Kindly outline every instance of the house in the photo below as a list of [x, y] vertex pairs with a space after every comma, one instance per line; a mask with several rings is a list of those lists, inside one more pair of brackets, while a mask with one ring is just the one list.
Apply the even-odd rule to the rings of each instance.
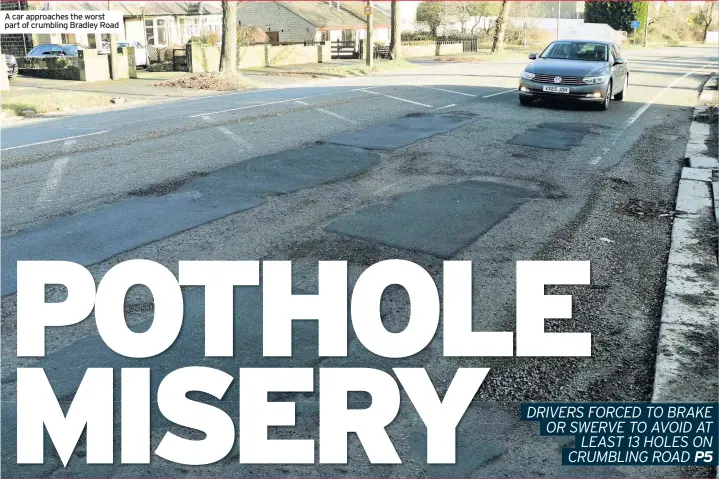
[[[258, 26], [267, 33], [272, 43], [298, 43], [310, 41], [333, 41], [358, 42], [366, 37], [366, 18], [364, 14], [364, 3], [350, 1], [334, 2], [310, 1], [248, 1], [239, 3], [237, 13], [239, 24]], [[373, 37], [377, 42], [388, 43], [390, 36], [390, 17], [381, 10], [375, 8], [373, 14]]]
[[[119, 41], [134, 41], [152, 46], [183, 45], [193, 36], [214, 35], [219, 39], [221, 35], [222, 17], [220, 2], [207, 1], [197, 2], [166, 1], [154, 2], [120, 1], [51, 1], [45, 2], [30, 1], [17, 3], [17, 9], [67, 11], [65, 10], [98, 11], [108, 10], [118, 10], [123, 12], [123, 30], [118, 36]], [[48, 43], [80, 43], [91, 48], [101, 48], [103, 42], [109, 41], [109, 34], [98, 34], [79, 32], [45, 34], [37, 33], [23, 37], [24, 43], [13, 38], [13, 46], [18, 56], [25, 55], [33, 46]], [[4, 45], [10, 46], [10, 39], [3, 36], [3, 50], [8, 51]], [[11, 3], [3, 1], [4, 9], [9, 9]]]

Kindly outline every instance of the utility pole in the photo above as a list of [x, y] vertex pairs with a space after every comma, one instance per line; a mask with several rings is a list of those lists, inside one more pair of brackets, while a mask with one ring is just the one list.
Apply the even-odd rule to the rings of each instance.
[[646, 17], [644, 28], [644, 32], [643, 47], [646, 47], [647, 43], [647, 33], [649, 21], [649, 16]]
[[366, 67], [373, 67], [373, 46], [372, 41], [373, 19], [372, 11], [373, 5], [372, 0], [367, 0], [365, 9], [366, 19], [367, 19], [366, 24], [367, 31], [366, 34]]

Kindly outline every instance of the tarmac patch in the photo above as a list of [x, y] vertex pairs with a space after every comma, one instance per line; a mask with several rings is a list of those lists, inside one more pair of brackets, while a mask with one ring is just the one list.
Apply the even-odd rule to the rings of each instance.
[[544, 123], [528, 129], [525, 133], [516, 135], [506, 142], [511, 144], [548, 149], [555, 149], [569, 151], [574, 147], [580, 145], [582, 141], [587, 134], [597, 134], [595, 129], [601, 127], [599, 125], [580, 123]]
[[391, 122], [332, 137], [322, 141], [326, 143], [349, 146], [373, 150], [390, 150], [397, 149], [427, 138], [450, 131], [473, 122], [476, 116], [472, 113], [466, 112], [453, 112], [451, 113], [433, 113], [408, 115]]
[[[314, 145], [308, 148], [290, 150], [279, 153], [253, 158], [203, 176], [142, 189], [143, 196], [135, 196], [96, 210], [55, 219], [43, 225], [25, 230], [2, 239], [2, 296], [16, 292], [16, 262], [23, 260], [65, 260], [88, 266], [108, 259], [117, 255], [261, 204], [265, 195], [287, 193], [345, 179], [366, 171], [379, 162], [379, 154], [371, 151], [334, 145]], [[172, 194], [161, 194], [175, 190]]]
[[427, 253], [443, 258], [449, 258], [484, 234], [526, 201], [538, 197], [537, 193], [524, 189], [496, 183], [467, 181], [399, 195], [388, 203], [370, 205], [350, 215], [336, 220], [324, 229], [329, 232], [376, 242], [390, 246]]

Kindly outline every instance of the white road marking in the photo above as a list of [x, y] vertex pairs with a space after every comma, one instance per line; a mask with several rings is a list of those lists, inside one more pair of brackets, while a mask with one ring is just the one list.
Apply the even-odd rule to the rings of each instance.
[[309, 97], [298, 97], [294, 98], [263, 103], [240, 107], [217, 111], [198, 114], [187, 116], [190, 118], [203, 117], [227, 112], [243, 110], [248, 109], [277, 104], [285, 103], [294, 101], [301, 100], [308, 98]]
[[432, 108], [432, 105], [430, 105], [403, 98], [398, 97], [377, 92], [366, 89], [358, 89], [358, 91], [362, 91], [368, 93], [385, 97], [393, 99], [428, 108]]
[[[50, 201], [55, 193], [69, 161], [69, 157], [65, 156], [56, 160], [53, 165], [49, 176], [43, 188], [37, 198], [35, 206], [38, 207]], [[71, 139], [65, 141], [62, 148], [62, 152], [66, 154], [69, 153], [71, 146], [77, 142]]]
[[480, 98], [484, 98], [483, 99], [492, 97], [504, 94], [511, 92], [515, 92], [518, 90], [516, 89], [509, 89], [511, 90], [507, 90], [500, 92], [483, 96]]
[[79, 135], [67, 137], [63, 138], [38, 142], [22, 145], [5, 148], [2, 148], [0, 151], [7, 151], [22, 148], [44, 144], [74, 139], [84, 137], [108, 133], [106, 129], [105, 131], [101, 131]]
[[411, 85], [414, 86], [435, 90], [450, 93], [466, 96], [471, 97], [477, 97], [477, 95], [473, 94], [446, 89], [435, 87], [423, 85]]
[[652, 99], [645, 103], [631, 116], [626, 120], [622, 129], [611, 136], [609, 146], [602, 148], [602, 154], [595, 157], [589, 161], [589, 164], [596, 165], [602, 161], [604, 155], [606, 155], [614, 146], [623, 132], [633, 124], [647, 109], [664, 95], [669, 90], [675, 86], [681, 81], [689, 76], [698, 72], [709, 66], [711, 66], [708, 64], [687, 73], [676, 79], [656, 94]]
[[[353, 124], [357, 124], [357, 122], [338, 114], [322, 108], [316, 107], [312, 108], [317, 111], [328, 115], [344, 121]], [[308, 106], [309, 104], [303, 101], [297, 99], [296, 103], [303, 105]]]
[[456, 104], [451, 104], [447, 105], [433, 109], [436, 111], [436, 110], [440, 110], [456, 106]]
[[648, 102], [641, 107], [629, 118], [625, 124], [625, 128], [631, 125], [655, 102], [665, 93], [672, 88], [681, 81], [687, 77], [691, 75], [700, 71], [709, 66], [710, 65], [705, 65], [697, 69], [687, 73], [676, 79], [666, 87], [664, 88]]
[[[215, 128], [233, 141], [241, 146], [245, 149], [248, 150], [252, 149], [252, 145], [247, 141], [242, 138], [238, 135], [227, 128], [222, 126], [218, 126]], [[201, 118], [209, 123], [212, 120], [206, 115]]]

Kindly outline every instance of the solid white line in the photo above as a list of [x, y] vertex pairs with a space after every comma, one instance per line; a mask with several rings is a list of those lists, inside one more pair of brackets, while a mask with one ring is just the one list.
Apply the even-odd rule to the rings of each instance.
[[[312, 108], [317, 111], [328, 115], [344, 121], [353, 124], [358, 124], [355, 121], [338, 114], [322, 108], [316, 107]], [[296, 103], [307, 106], [309, 106], [309, 104], [303, 101], [299, 100]]]
[[509, 90], [508, 90], [496, 93], [483, 96], [480, 98], [484, 98], [483, 99], [492, 97], [500, 95], [511, 92], [514, 92], [518, 90], [516, 89], [511, 89]]
[[432, 105], [430, 105], [398, 97], [380, 93], [376, 92], [366, 89], [359, 89], [359, 91], [367, 92], [368, 93], [385, 97], [409, 103], [428, 108], [432, 108]]
[[[55, 193], [62, 177], [65, 169], [69, 161], [69, 157], [62, 157], [55, 161], [47, 180], [36, 201], [36, 207], [48, 202], [51, 200]], [[63, 153], [68, 153], [71, 146], [77, 141], [73, 140], [66, 140], [62, 148]]]
[[440, 110], [444, 109], [449, 108], [457, 105], [455, 104], [450, 104], [441, 107], [435, 108], [434, 111], [439, 110]]
[[57, 139], [38, 142], [22, 145], [5, 148], [2, 148], [0, 151], [6, 151], [33, 146], [50, 143], [68, 140], [78, 138], [106, 133], [109, 131], [105, 130], [106, 131], [101, 131], [80, 135], [73, 136]]
[[423, 85], [412, 85], [410, 86], [414, 86], [445, 92], [450, 93], [467, 96], [470, 97], [477, 97], [477, 95], [461, 92], [435, 87]]
[[665, 93], [687, 77], [702, 70], [710, 65], [707, 64], [699, 68], [687, 73], [676, 79], [667, 86], [665, 87], [650, 100], [644, 104], [628, 119], [626, 121], [622, 130], [613, 135], [613, 139], [609, 145], [602, 149], [602, 155], [598, 156], [589, 161], [590, 164], [595, 165], [599, 164], [604, 156], [614, 145], [618, 140], [621, 133], [629, 127], [641, 117], [641, 115]]
[[217, 111], [211, 112], [192, 115], [187, 117], [190, 118], [203, 117], [227, 112], [236, 111], [254, 108], [270, 105], [285, 103], [305, 99], [309, 97], [298, 97], [289, 99], [263, 103], [235, 108]]

